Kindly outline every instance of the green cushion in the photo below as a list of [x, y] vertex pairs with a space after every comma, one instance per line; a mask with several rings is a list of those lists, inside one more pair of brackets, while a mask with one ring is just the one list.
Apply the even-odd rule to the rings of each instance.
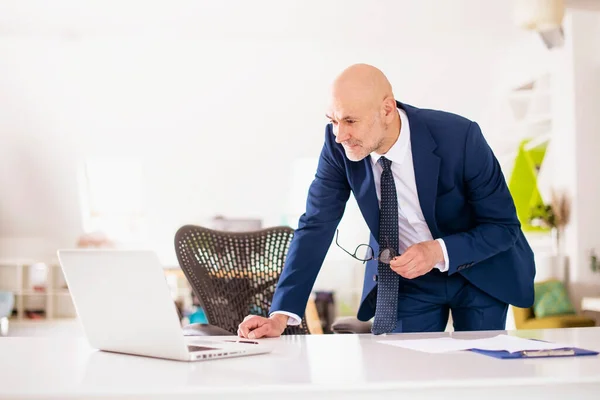
[[540, 282], [535, 284], [535, 298], [533, 308], [534, 314], [536, 318], [542, 318], [557, 315], [575, 314], [575, 310], [568, 296], [564, 285], [559, 280], [547, 280], [549, 281]]

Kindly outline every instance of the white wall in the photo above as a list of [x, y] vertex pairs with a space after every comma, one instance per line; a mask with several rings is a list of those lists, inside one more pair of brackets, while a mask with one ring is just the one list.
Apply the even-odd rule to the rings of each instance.
[[[521, 140], [517, 133], [504, 128], [501, 103], [510, 89], [547, 71], [553, 73], [554, 107], [561, 110], [554, 122], [553, 146], [563, 151], [552, 159], [555, 185], [566, 187], [574, 197], [574, 215], [566, 237], [576, 301], [582, 293], [597, 292], [598, 278], [589, 271], [587, 253], [592, 246], [600, 250], [598, 222], [600, 187], [595, 181], [600, 162], [598, 138], [600, 93], [600, 20], [597, 13], [569, 10], [566, 20], [566, 48], [549, 52], [535, 34], [524, 32], [513, 24], [512, 3], [491, 0], [259, 1], [93, 1], [57, 0], [47, 4], [0, 0], [0, 231], [0, 258], [25, 257], [50, 258], [58, 247], [71, 247], [82, 230], [77, 175], [79, 164], [89, 156], [129, 156], [143, 159], [149, 236], [147, 246], [157, 250], [165, 263], [174, 263], [173, 234], [181, 224], [204, 223], [214, 215], [264, 218], [266, 225], [279, 224], [289, 209], [294, 160], [318, 157], [323, 141], [327, 87], [334, 75], [351, 63], [366, 62], [379, 66], [389, 77], [399, 100], [418, 106], [445, 109], [479, 121], [489, 142], [500, 151]], [[362, 266], [351, 264], [342, 253], [328, 255], [330, 277], [317, 282], [317, 288], [326, 288], [336, 279], [341, 286], [360, 283]], [[340, 226], [347, 244], [357, 244], [367, 228], [353, 207]], [[354, 267], [351, 274], [339, 274], [347, 266]], [[539, 259], [541, 272], [547, 260]]]
[[[3, 256], [27, 256], [23, 252], [52, 253], [56, 247], [71, 246], [81, 229], [76, 167], [86, 156], [133, 155], [144, 160], [150, 244], [167, 261], [173, 260], [172, 240], [175, 230], [184, 223], [200, 223], [216, 214], [262, 217], [268, 225], [278, 223], [285, 209], [293, 159], [318, 156], [323, 140], [327, 86], [336, 73], [353, 62], [367, 62], [378, 66], [389, 76], [398, 99], [418, 106], [447, 109], [479, 120], [492, 100], [494, 86], [505, 73], [498, 68], [508, 48], [529, 36], [513, 25], [511, 5], [490, 1], [466, 0], [449, 2], [429, 1], [244, 2], [240, 1], [200, 2], [80, 2], [61, 0], [32, 7], [17, 1], [0, 1], [0, 165], [0, 243]], [[45, 246], [30, 246], [31, 240], [44, 241]]]

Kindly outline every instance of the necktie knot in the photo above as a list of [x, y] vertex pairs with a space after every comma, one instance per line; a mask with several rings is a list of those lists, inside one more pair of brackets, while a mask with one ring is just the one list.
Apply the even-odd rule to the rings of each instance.
[[391, 167], [392, 161], [382, 156], [378, 161], [381, 166], [382, 166], [383, 170], [383, 171], [387, 171], [391, 169]]

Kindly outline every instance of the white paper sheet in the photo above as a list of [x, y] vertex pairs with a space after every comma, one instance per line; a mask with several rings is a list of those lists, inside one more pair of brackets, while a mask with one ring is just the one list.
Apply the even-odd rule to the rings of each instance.
[[430, 353], [441, 353], [455, 351], [472, 349], [491, 350], [505, 350], [510, 352], [514, 352], [526, 350], [545, 350], [563, 348], [572, 346], [563, 344], [543, 342], [506, 335], [498, 335], [493, 337], [480, 339], [457, 339], [448, 337], [440, 338], [405, 340], [393, 340], [379, 341], [379, 343]]

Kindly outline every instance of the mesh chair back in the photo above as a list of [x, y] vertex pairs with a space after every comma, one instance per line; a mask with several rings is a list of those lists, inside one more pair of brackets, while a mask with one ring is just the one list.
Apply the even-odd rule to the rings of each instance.
[[[281, 273], [294, 230], [288, 227], [276, 227], [250, 232], [224, 232], [187, 224], [178, 230], [175, 237], [175, 249], [180, 266], [204, 310], [209, 323], [236, 334], [238, 326], [245, 316], [252, 314], [267, 317], [277, 282]], [[299, 326], [288, 326], [283, 334], [305, 334], [309, 333], [304, 316]]]

